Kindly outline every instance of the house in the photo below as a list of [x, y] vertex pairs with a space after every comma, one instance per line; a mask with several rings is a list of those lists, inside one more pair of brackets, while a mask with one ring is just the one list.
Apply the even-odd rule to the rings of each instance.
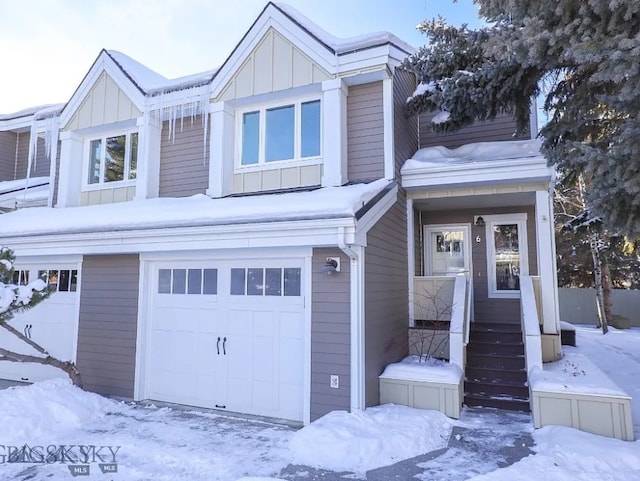
[[[400, 67], [413, 48], [388, 32], [339, 41], [287, 5], [268, 3], [225, 62], [216, 70], [174, 80], [166, 79], [121, 53], [103, 49], [67, 104], [52, 110], [0, 120], [2, 178], [27, 180], [23, 138], [49, 137], [46, 160], [31, 163], [30, 175], [49, 178], [46, 205], [0, 215], [1, 242], [15, 250], [18, 281], [44, 276], [56, 291], [51, 299], [12, 321], [26, 335], [47, 345], [53, 355], [76, 361], [88, 390], [125, 398], [154, 400], [251, 414], [307, 423], [335, 409], [356, 410], [379, 403], [379, 376], [385, 366], [408, 354], [408, 328], [420, 321], [418, 297], [438, 279], [453, 280], [452, 274], [465, 274], [466, 321], [520, 324], [520, 281], [534, 275], [545, 349], [552, 358], [560, 349], [551, 196], [553, 173], [530, 140], [513, 140], [514, 123], [507, 115], [442, 138], [429, 132], [429, 115], [406, 118], [403, 106], [416, 87], [415, 77]], [[34, 381], [61, 374], [38, 366], [0, 363], [0, 378]]]

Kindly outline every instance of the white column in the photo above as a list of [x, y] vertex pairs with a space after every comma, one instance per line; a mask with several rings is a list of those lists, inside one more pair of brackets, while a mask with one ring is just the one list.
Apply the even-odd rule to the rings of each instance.
[[394, 109], [393, 82], [392, 78], [383, 79], [383, 131], [384, 153], [384, 173], [385, 179], [395, 179], [395, 158], [394, 135]]
[[141, 200], [158, 197], [159, 193], [159, 178], [160, 162], [162, 122], [151, 115], [137, 118], [137, 125], [139, 130], [137, 167], [135, 200]]
[[60, 132], [60, 139], [61, 143], [60, 166], [58, 184], [58, 191], [56, 207], [67, 207], [78, 206], [80, 203], [80, 193], [82, 182], [82, 177], [86, 171], [83, 167], [83, 161], [88, 159], [83, 159], [83, 138], [71, 132]]
[[209, 187], [206, 194], [214, 198], [222, 197], [231, 193], [233, 188], [234, 153], [235, 140], [235, 110], [225, 101], [215, 103], [210, 106], [211, 115], [210, 124], [210, 152], [209, 175]]
[[416, 264], [415, 253], [415, 237], [414, 210], [413, 199], [408, 198], [407, 201], [407, 235], [408, 257], [408, 300], [409, 304], [408, 308], [409, 318], [409, 327], [414, 327], [415, 321], [415, 315], [414, 296], [415, 298], [414, 287], [415, 265]]
[[322, 82], [323, 95], [322, 100], [322, 143], [323, 169], [322, 186], [340, 186], [347, 182], [347, 121], [346, 123], [348, 89], [342, 79], [330, 79]]
[[538, 269], [538, 274], [541, 279], [541, 287], [543, 318], [543, 328], [544, 334], [559, 334], [559, 315], [558, 302], [556, 257], [552, 202], [550, 193], [546, 191], [536, 191], [536, 198], [535, 209]]

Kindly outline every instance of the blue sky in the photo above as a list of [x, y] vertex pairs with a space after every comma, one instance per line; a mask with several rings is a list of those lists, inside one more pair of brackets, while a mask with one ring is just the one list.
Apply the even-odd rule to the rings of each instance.
[[[264, 7], [266, 0], [0, 0], [0, 61], [3, 69], [0, 78], [0, 113], [8, 113], [32, 106], [68, 101], [102, 48], [120, 50], [166, 77], [172, 78], [212, 69], [222, 63]], [[454, 4], [451, 0], [286, 0], [290, 4], [334, 36], [347, 37], [383, 30], [390, 31], [411, 44], [418, 46], [425, 40], [414, 26], [426, 18], [442, 15], [451, 23], [478, 26], [477, 7], [469, 0], [461, 0]]]

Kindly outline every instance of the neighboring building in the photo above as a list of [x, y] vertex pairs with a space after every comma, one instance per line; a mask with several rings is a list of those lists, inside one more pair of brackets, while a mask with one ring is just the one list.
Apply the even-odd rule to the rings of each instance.
[[[0, 216], [1, 242], [15, 250], [21, 280], [45, 275], [57, 291], [50, 300], [15, 319], [16, 327], [47, 346], [52, 354], [76, 361], [88, 390], [138, 400], [148, 399], [273, 417], [306, 423], [336, 409], [356, 410], [379, 403], [378, 377], [387, 364], [398, 361], [408, 354], [408, 326], [414, 324], [416, 285], [426, 278], [465, 273], [472, 279], [475, 321], [520, 322], [519, 275], [536, 275], [543, 328], [553, 342], [559, 338], [551, 200], [553, 174], [531, 142], [512, 143], [515, 124], [508, 116], [443, 137], [429, 133], [429, 116], [406, 118], [403, 106], [416, 87], [415, 77], [400, 67], [413, 48], [389, 33], [337, 40], [289, 7], [269, 3], [221, 67], [217, 70], [175, 80], [167, 80], [119, 52], [102, 51], [66, 106], [35, 115], [0, 118], [0, 180], [27, 179], [29, 135], [49, 135], [48, 150], [43, 145], [29, 175], [49, 180], [45, 207], [26, 209]], [[61, 373], [38, 366], [0, 362], [0, 378], [35, 381]], [[418, 149], [438, 145], [454, 148], [477, 141], [510, 141], [503, 150], [484, 145], [454, 151]]]

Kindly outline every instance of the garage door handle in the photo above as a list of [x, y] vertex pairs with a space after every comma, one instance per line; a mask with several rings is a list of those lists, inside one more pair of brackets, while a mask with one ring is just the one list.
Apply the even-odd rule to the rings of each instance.
[[219, 345], [221, 339], [219, 336], [217, 339], [217, 353], [219, 356], [220, 352]]
[[224, 337], [223, 342], [223, 354], [226, 355], [226, 343], [227, 339], [228, 338]]

